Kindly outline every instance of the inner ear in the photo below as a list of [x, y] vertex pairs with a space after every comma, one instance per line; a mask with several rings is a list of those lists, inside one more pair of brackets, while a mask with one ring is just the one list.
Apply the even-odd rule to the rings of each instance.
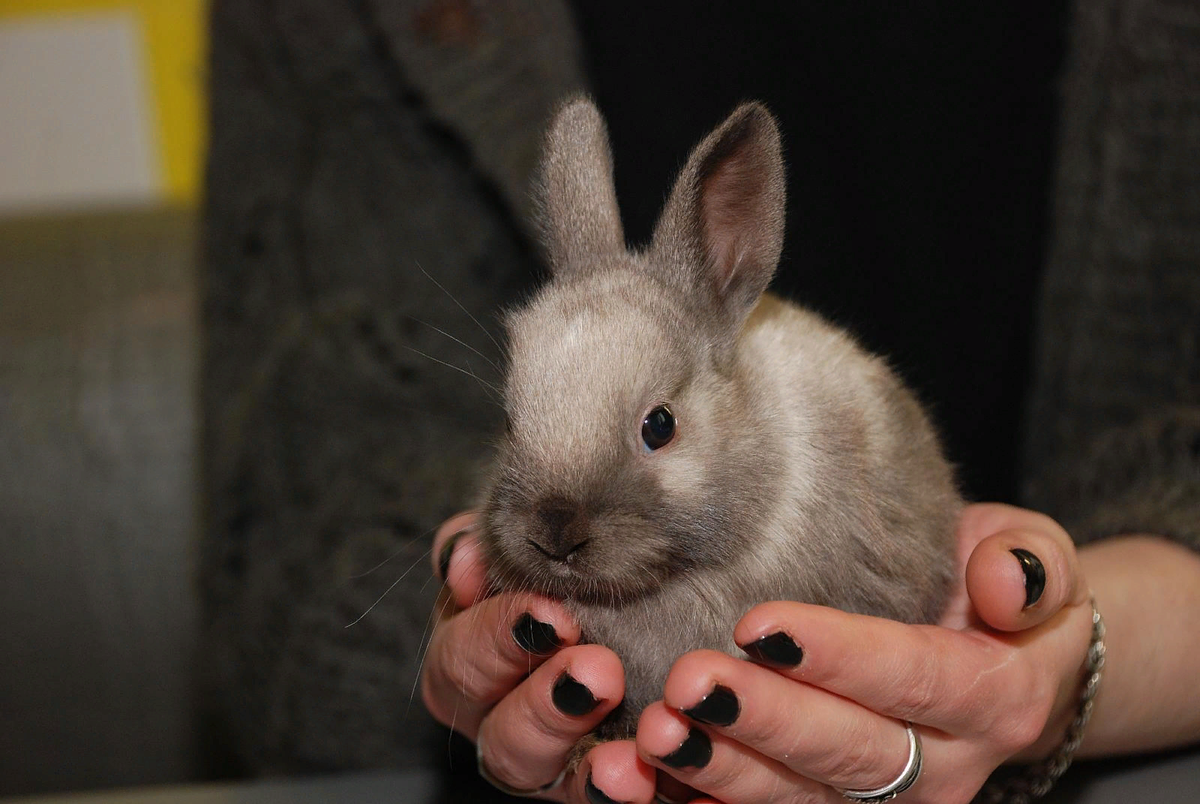
[[721, 330], [735, 333], [771, 280], [783, 248], [785, 185], [779, 133], [773, 117], [760, 103], [742, 104], [695, 148], [676, 182], [658, 225], [652, 247], [661, 270], [678, 279], [704, 306], [715, 305]]
[[761, 227], [770, 225], [772, 206], [779, 202], [770, 186], [771, 165], [765, 163], [761, 149], [754, 146], [751, 132], [746, 131], [753, 123], [745, 118], [735, 131], [729, 131], [729, 138], [721, 141], [702, 167], [699, 177], [699, 221], [705, 250], [716, 291], [722, 296], [729, 292], [731, 284], [741, 271], [746, 269], [745, 262], [749, 259], [767, 260], [767, 269], [773, 272], [775, 258], [757, 254], [765, 235], [769, 241], [771, 233], [764, 233]]

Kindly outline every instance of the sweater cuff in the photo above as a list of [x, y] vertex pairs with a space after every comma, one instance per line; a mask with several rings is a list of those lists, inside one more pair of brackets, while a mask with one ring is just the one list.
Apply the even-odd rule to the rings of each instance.
[[1144, 533], [1164, 536], [1200, 552], [1200, 407], [1172, 408], [1148, 415], [1129, 426], [1107, 430], [1072, 460], [1040, 468], [1039, 480], [1029, 486], [1027, 498], [1037, 507], [1055, 517], [1080, 544], [1120, 534]]

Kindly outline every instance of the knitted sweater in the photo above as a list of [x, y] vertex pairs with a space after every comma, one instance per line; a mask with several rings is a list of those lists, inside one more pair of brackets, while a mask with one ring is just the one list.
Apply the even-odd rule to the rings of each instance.
[[468, 502], [500, 412], [490, 395], [499, 351], [489, 334], [497, 307], [509, 302], [536, 270], [531, 240], [524, 230], [528, 180], [552, 103], [581, 84], [574, 31], [562, 3], [413, 0], [275, 3], [264, 0], [216, 0], [212, 10], [211, 133], [204, 232], [203, 401], [204, 531], [200, 543], [206, 699], [215, 728], [212, 741], [240, 771], [276, 773], [437, 763], [446, 757], [446, 738], [421, 705], [417, 682], [437, 586], [427, 556], [434, 527]]
[[1193, 3], [1180, 0], [1081, 2], [1075, 7], [1069, 68], [1066, 73], [1052, 249], [1041, 299], [1036, 375], [1027, 424], [1025, 503], [1054, 516], [1081, 542], [1118, 533], [1145, 532], [1170, 536], [1200, 549], [1200, 18]]

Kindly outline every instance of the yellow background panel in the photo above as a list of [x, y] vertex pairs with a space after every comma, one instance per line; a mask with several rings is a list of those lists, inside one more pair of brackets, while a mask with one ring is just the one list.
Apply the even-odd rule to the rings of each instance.
[[144, 61], [150, 71], [147, 80], [152, 96], [148, 99], [151, 119], [156, 123], [165, 195], [168, 201], [189, 206], [196, 206], [200, 191], [206, 128], [204, 92], [205, 83], [207, 0], [0, 0], [0, 21], [6, 17], [115, 11], [126, 11], [138, 16], [144, 37]]

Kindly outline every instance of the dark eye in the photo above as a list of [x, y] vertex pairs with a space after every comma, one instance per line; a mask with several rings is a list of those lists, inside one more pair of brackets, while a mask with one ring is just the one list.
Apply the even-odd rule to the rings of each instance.
[[652, 409], [643, 421], [641, 434], [645, 446], [652, 451], [659, 449], [671, 441], [675, 434], [676, 420], [670, 410], [665, 406], [659, 406]]

